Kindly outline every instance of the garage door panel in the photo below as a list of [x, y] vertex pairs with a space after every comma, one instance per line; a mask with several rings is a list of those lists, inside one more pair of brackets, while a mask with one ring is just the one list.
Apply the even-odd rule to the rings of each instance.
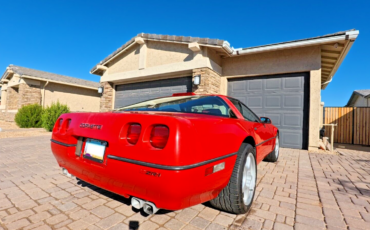
[[237, 91], [244, 92], [247, 87], [246, 88], [247, 83], [246, 82], [242, 82], [238, 84], [239, 83], [234, 82], [236, 83], [233, 83], [229, 85], [228, 86], [228, 90], [233, 90], [235, 93], [239, 92]]
[[264, 108], [268, 109], [271, 108], [281, 108], [282, 104], [281, 106], [281, 96], [265, 96], [265, 104]]
[[127, 84], [119, 85], [116, 86], [115, 99], [115, 108], [126, 106], [132, 104], [151, 99], [159, 97], [170, 96], [174, 93], [192, 92], [192, 77], [182, 77], [180, 78], [168, 79], [152, 81]]
[[281, 146], [287, 147], [290, 148], [301, 148], [302, 144], [302, 132], [296, 131], [294, 131], [282, 129], [278, 131], [280, 131], [280, 141]]
[[283, 128], [289, 128], [287, 127], [294, 128], [292, 127], [300, 128], [302, 127], [303, 115], [304, 114], [284, 114], [283, 117], [283, 122], [282, 124]]
[[152, 94], [155, 94], [160, 92], [162, 91], [158, 88], [154, 88], [150, 90], [151, 95]]
[[238, 99], [249, 107], [259, 116], [265, 116], [270, 118], [275, 126], [279, 128], [281, 137], [281, 146], [292, 148], [307, 148], [308, 124], [308, 73], [298, 73], [296, 74], [289, 74], [252, 78], [230, 79], [228, 85], [228, 95]]
[[269, 117], [272, 121], [272, 122], [277, 128], [282, 129], [287, 129], [291, 128], [295, 129], [298, 128], [302, 128], [303, 116], [302, 112], [297, 111], [299, 112], [290, 111], [292, 112], [280, 111], [273, 111], [253, 110], [259, 117], [263, 116], [265, 117]]
[[241, 101], [250, 108], [252, 109], [256, 109], [263, 108], [263, 97], [261, 96], [256, 96], [258, 97], [254, 96], [256, 97], [250, 96], [252, 97], [243, 97], [243, 101], [242, 99]]
[[281, 79], [266, 79], [265, 82], [265, 89], [268, 90], [281, 90], [282, 86], [282, 82]]
[[303, 109], [303, 95], [297, 94], [295, 95], [284, 95], [283, 98], [284, 103], [283, 106], [285, 108], [292, 108]]
[[288, 78], [284, 79], [284, 89], [303, 89], [303, 82], [302, 77], [290, 77], [292, 78]]
[[261, 80], [251, 80], [253, 81], [248, 81], [247, 85], [248, 84], [247, 90], [250, 91], [262, 91], [263, 89], [263, 81]]

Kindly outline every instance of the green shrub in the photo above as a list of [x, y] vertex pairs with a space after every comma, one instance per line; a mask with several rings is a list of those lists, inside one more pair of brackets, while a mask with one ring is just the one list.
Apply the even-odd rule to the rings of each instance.
[[35, 104], [31, 104], [33, 105], [26, 105], [19, 109], [15, 117], [15, 121], [17, 125], [21, 128], [40, 128], [42, 124], [41, 119], [42, 114], [43, 110], [41, 105]]
[[59, 101], [56, 103], [52, 103], [50, 107], [45, 108], [43, 113], [42, 116], [42, 127], [46, 129], [48, 131], [52, 131], [53, 127], [59, 116], [65, 113], [69, 113], [70, 111], [69, 107], [66, 105], [60, 104]]

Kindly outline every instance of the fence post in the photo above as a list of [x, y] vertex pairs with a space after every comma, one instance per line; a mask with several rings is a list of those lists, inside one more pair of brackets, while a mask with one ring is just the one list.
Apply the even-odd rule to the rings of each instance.
[[334, 150], [333, 148], [334, 138], [334, 125], [332, 125], [331, 133], [332, 131], [331, 136], [331, 152], [335, 151]]
[[355, 132], [354, 134], [354, 129], [355, 121], [354, 123], [355, 119], [355, 107], [351, 107], [353, 108], [352, 113], [352, 144], [354, 144], [354, 138]]

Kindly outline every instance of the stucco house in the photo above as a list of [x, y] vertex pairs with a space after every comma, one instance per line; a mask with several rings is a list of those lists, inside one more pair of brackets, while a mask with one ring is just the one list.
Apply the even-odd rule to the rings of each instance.
[[346, 106], [349, 107], [370, 107], [370, 89], [366, 89], [368, 90], [354, 90]]
[[[239, 99], [253, 110], [260, 116], [266, 116], [271, 118], [273, 123], [280, 129], [281, 146], [300, 149], [317, 148], [319, 140], [319, 129], [322, 122], [322, 114], [321, 91], [327, 87], [360, 32], [355, 29], [317, 37], [254, 47], [234, 49], [226, 40], [192, 37], [161, 35], [141, 33], [134, 37], [91, 69], [91, 73], [101, 76], [101, 83], [104, 89], [100, 102], [100, 111], [106, 111], [150, 98], [170, 95], [179, 92], [192, 92], [206, 94], [211, 93], [229, 95]], [[196, 85], [192, 82], [195, 77], [200, 78], [200, 84]]]
[[5, 120], [13, 120], [15, 114], [18, 109], [25, 105], [37, 103], [44, 107], [58, 101], [69, 106], [72, 111], [99, 111], [100, 94], [98, 92], [99, 83], [52, 73], [13, 65], [9, 65], [6, 69], [0, 80], [1, 94], [0, 119]]

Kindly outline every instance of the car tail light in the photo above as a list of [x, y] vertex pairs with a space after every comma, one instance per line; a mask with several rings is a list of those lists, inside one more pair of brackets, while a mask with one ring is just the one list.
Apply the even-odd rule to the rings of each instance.
[[71, 122], [71, 119], [68, 119], [67, 122], [66, 127], [66, 131], [69, 127]]
[[53, 132], [59, 131], [63, 122], [63, 119], [61, 118], [59, 119], [55, 122], [53, 129]]
[[165, 147], [168, 140], [169, 134], [169, 129], [167, 126], [161, 125], [158, 125], [154, 126], [151, 132], [150, 138], [150, 142], [153, 147], [157, 148], [162, 149]]
[[131, 144], [135, 145], [138, 141], [141, 131], [141, 125], [139, 124], [132, 124], [128, 127], [127, 136], [127, 141]]
[[60, 130], [61, 127], [63, 122], [63, 121], [62, 117], [61, 120], [60, 118], [56, 125], [56, 129], [59, 130]]

